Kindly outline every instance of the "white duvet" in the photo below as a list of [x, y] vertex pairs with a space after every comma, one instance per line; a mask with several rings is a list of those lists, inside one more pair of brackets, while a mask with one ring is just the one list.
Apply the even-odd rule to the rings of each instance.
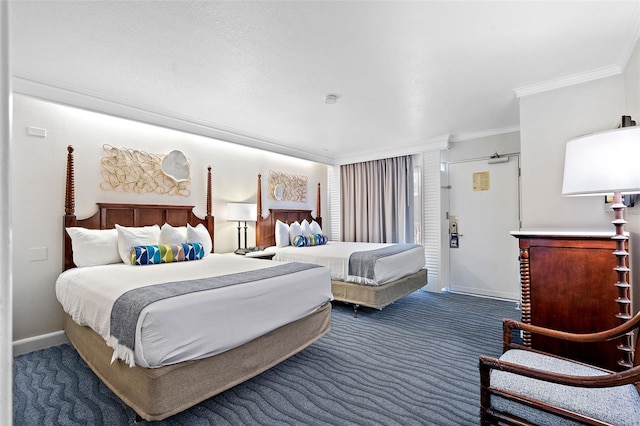
[[[135, 364], [144, 367], [157, 367], [210, 356], [229, 350], [309, 314], [331, 299], [330, 271], [326, 268], [311, 268], [297, 273], [170, 298], [153, 303], [142, 310], [136, 329], [135, 346], [133, 353]], [[114, 302], [123, 293], [134, 288], [152, 284], [223, 275], [274, 266], [274, 262], [233, 255], [210, 254], [203, 260], [139, 266], [116, 264], [69, 269], [62, 273], [56, 281], [56, 294], [65, 311], [78, 324], [90, 327], [108, 341], [110, 332], [110, 313]]]
[[351, 282], [368, 285], [381, 285], [401, 278], [414, 273], [423, 268], [425, 264], [425, 256], [424, 247], [419, 246], [409, 250], [378, 259], [375, 266], [375, 273], [373, 279], [357, 276], [349, 275], [349, 258], [352, 253], [359, 251], [373, 250], [392, 245], [393, 244], [354, 242], [344, 242], [330, 241], [324, 245], [305, 247], [288, 246], [284, 247], [270, 247], [265, 250], [275, 253], [274, 260], [313, 263], [329, 267], [331, 271], [331, 279], [338, 281]]

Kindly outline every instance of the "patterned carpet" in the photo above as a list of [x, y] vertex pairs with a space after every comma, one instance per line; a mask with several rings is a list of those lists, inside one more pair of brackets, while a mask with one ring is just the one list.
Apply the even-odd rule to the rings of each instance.
[[[479, 394], [478, 355], [500, 355], [502, 334], [501, 321], [503, 317], [520, 318], [514, 303], [454, 294], [439, 294], [417, 291], [381, 311], [363, 308], [355, 319], [350, 306], [334, 303], [331, 332], [307, 349], [255, 378], [156, 424], [163, 425], [478, 425]], [[14, 425], [125, 425], [134, 423], [135, 413], [125, 405], [95, 376], [70, 345], [61, 345], [14, 358]]]

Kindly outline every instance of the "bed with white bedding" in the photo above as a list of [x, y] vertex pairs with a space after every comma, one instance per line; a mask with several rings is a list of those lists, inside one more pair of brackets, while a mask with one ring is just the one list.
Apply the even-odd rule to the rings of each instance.
[[[308, 243], [314, 238], [307, 237], [307, 244], [298, 247], [294, 242], [297, 234], [322, 234], [321, 193], [319, 182], [317, 187], [316, 208], [316, 217], [312, 216], [312, 210], [284, 209], [269, 209], [263, 215], [261, 175], [258, 175], [257, 202], [256, 244], [264, 250], [274, 252], [274, 259], [280, 260], [315, 263], [331, 268], [333, 300], [353, 304], [355, 313], [360, 306], [381, 309], [412, 292], [427, 285], [427, 271], [425, 267], [425, 254], [423, 245], [407, 244], [408, 245], [327, 241], [316, 245]], [[372, 263], [364, 267], [354, 268], [350, 263], [357, 254], [361, 263], [370, 258]], [[350, 270], [368, 270], [372, 274], [350, 273]], [[309, 225], [309, 230], [301, 231], [304, 222]]]
[[[388, 283], [417, 272], [423, 268], [425, 263], [424, 256], [424, 249], [421, 245], [412, 244], [404, 245], [375, 243], [329, 241], [325, 244], [314, 246], [300, 247], [290, 246], [280, 247], [274, 246], [266, 248], [265, 251], [275, 253], [273, 260], [293, 262], [305, 262], [319, 264], [330, 268], [332, 280], [348, 282], [365, 285], [376, 286]], [[371, 276], [361, 276], [365, 274], [356, 274], [350, 266], [350, 260], [353, 254], [375, 250], [379, 250], [384, 254], [384, 249], [398, 247], [402, 248], [388, 255], [382, 255], [375, 260]]]
[[[232, 255], [213, 254], [214, 220], [211, 214], [211, 168], [209, 168], [207, 188], [207, 215], [203, 220], [193, 213], [193, 206], [97, 203], [98, 213], [80, 220], [74, 214], [73, 147], [68, 147], [67, 175], [63, 237], [64, 269], [56, 282], [56, 294], [66, 314], [64, 328], [69, 339], [81, 356], [101, 380], [142, 418], [149, 420], [162, 420], [259, 374], [312, 344], [330, 330], [331, 308], [330, 272], [326, 267], [297, 263], [271, 262]], [[178, 238], [181, 242], [161, 240]]]
[[182, 287], [187, 281], [240, 274], [248, 271], [265, 272], [292, 265], [267, 262], [233, 255], [211, 254], [198, 261], [166, 263], [136, 267], [122, 263], [69, 269], [60, 275], [56, 283], [56, 295], [66, 313], [79, 325], [88, 326], [101, 336], [114, 351], [118, 358], [141, 367], [154, 368], [207, 357], [232, 349], [280, 327], [309, 315], [331, 299], [327, 268], [306, 268], [294, 272], [284, 271], [279, 275], [257, 280], [251, 275], [243, 283], [188, 293], [152, 303], [142, 309], [137, 321], [132, 358], [126, 356], [126, 347], [119, 355], [116, 343], [111, 344], [111, 314], [115, 301], [125, 292], [160, 283], [175, 282]]

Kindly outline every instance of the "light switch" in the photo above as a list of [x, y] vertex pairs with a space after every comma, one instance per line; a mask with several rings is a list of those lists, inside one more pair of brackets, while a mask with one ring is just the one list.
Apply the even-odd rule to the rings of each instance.
[[37, 247], [33, 248], [29, 248], [28, 251], [28, 257], [29, 261], [42, 261], [47, 260], [48, 256], [48, 252], [47, 247]]
[[28, 135], [46, 138], [47, 134], [47, 130], [44, 128], [29, 126], [27, 129]]

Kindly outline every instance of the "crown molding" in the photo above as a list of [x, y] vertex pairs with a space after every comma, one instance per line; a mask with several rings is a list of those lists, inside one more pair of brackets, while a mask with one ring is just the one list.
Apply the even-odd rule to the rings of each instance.
[[517, 88], [513, 89], [517, 97], [519, 98], [530, 95], [557, 89], [572, 86], [578, 84], [621, 74], [624, 71], [620, 65], [613, 65], [567, 76], [556, 79]]
[[570, 86], [616, 75], [623, 73], [640, 39], [640, 2], [636, 2], [632, 19], [635, 23], [628, 36], [616, 64], [547, 81], [521, 87], [513, 89], [518, 98], [547, 91]]
[[451, 140], [453, 142], [458, 142], [492, 136], [510, 133], [520, 132], [520, 126], [518, 125], [499, 128], [482, 131], [462, 134], [453, 136]]
[[343, 165], [394, 157], [417, 154], [430, 151], [438, 151], [450, 149], [451, 137], [449, 134], [445, 134], [406, 146], [404, 146], [394, 149], [375, 150], [364, 152], [359, 152], [358, 154], [342, 156], [336, 159], [335, 165]]
[[633, 16], [633, 20], [635, 24], [631, 31], [630, 35], [627, 39], [628, 41], [626, 45], [622, 51], [618, 62], [623, 70], [627, 67], [629, 61], [640, 39], [640, 2], [637, 2]]
[[261, 150], [325, 164], [334, 164], [334, 158], [322, 155], [283, 146], [275, 141], [260, 135], [252, 134], [235, 129], [204, 121], [190, 116], [169, 111], [162, 110], [126, 99], [121, 99], [52, 81], [46, 81], [36, 76], [12, 75], [12, 88], [13, 92], [61, 104], [149, 124], [220, 140], [250, 147]]

